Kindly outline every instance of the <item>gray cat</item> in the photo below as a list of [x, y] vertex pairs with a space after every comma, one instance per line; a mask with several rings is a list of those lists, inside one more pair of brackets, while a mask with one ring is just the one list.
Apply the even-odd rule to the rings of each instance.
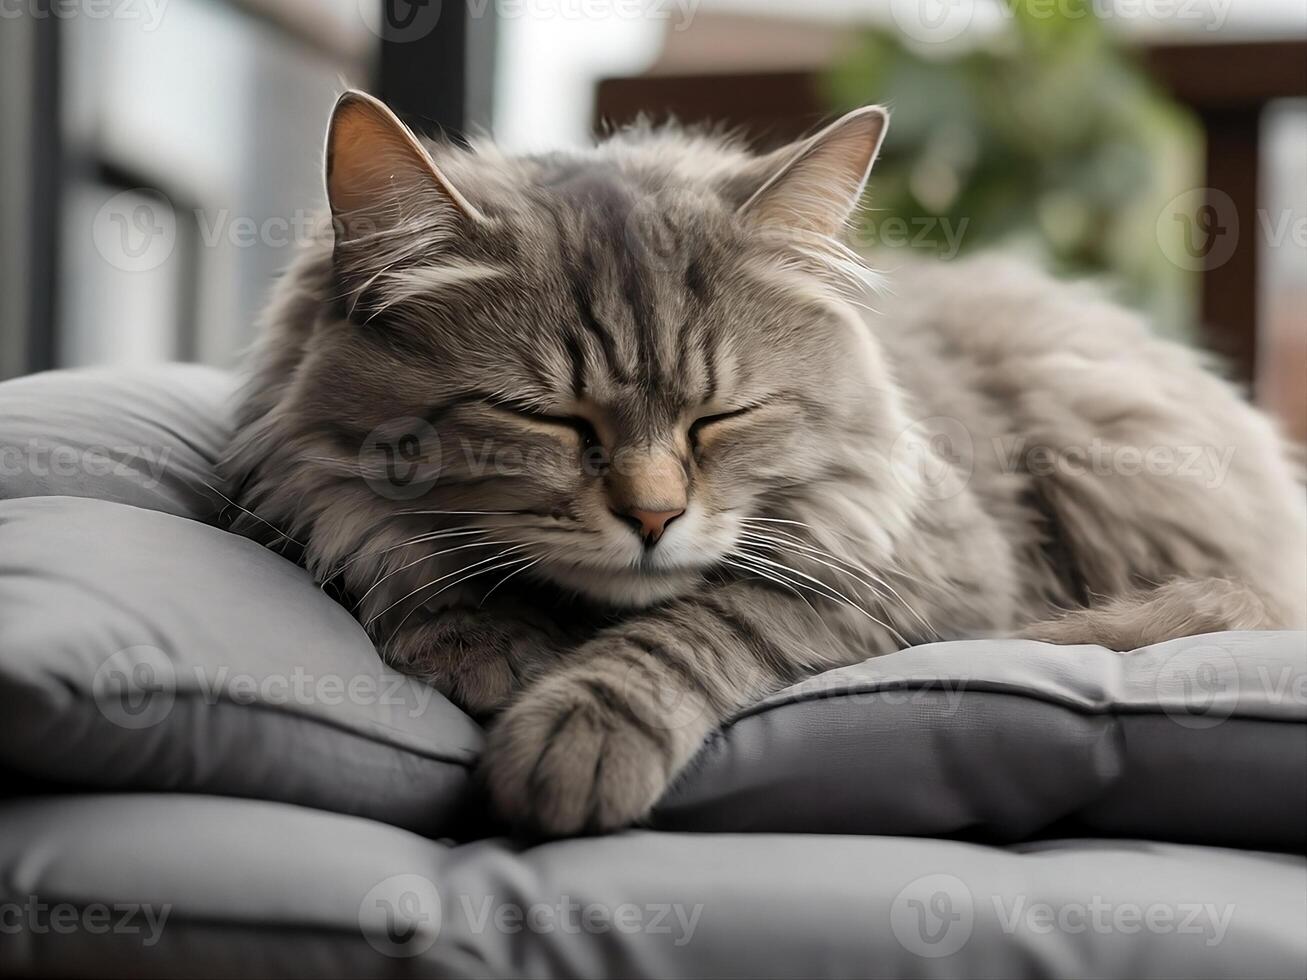
[[743, 706], [809, 674], [921, 642], [1005, 633], [1123, 650], [1199, 631], [1299, 627], [1307, 617], [1307, 523], [1299, 478], [1274, 428], [1188, 350], [1153, 337], [1134, 315], [1002, 260], [908, 265], [880, 292], [839, 236], [861, 193], [888, 121], [881, 108], [858, 109], [806, 141], [762, 157], [710, 135], [635, 127], [588, 151], [524, 157], [421, 143], [377, 100], [350, 92], [338, 102], [327, 143], [327, 183], [335, 233], [294, 265], [271, 306], [225, 468], [243, 512], [237, 528], [279, 547], [302, 541], [301, 561], [354, 610], [389, 663], [425, 677], [473, 713], [495, 716], [482, 766], [494, 804], [508, 821], [547, 835], [613, 829], [641, 819], [716, 726]]

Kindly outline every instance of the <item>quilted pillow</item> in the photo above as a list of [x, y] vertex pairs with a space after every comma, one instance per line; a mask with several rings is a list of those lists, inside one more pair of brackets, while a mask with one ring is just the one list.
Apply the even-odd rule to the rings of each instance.
[[429, 834], [452, 833], [469, 798], [470, 771], [482, 744], [481, 728], [429, 686], [385, 668], [358, 622], [314, 584], [301, 568], [252, 542], [202, 522], [224, 508], [212, 462], [222, 443], [229, 376], [202, 368], [176, 367], [151, 372], [57, 372], [0, 385], [0, 665], [0, 771], [44, 784], [186, 791], [268, 799], [363, 815]]
[[740, 714], [702, 751], [695, 766], [661, 804], [658, 823], [666, 828], [979, 837], [1016, 842], [1059, 830], [1302, 851], [1307, 843], [1307, 633], [1248, 632], [1182, 638], [1123, 655], [1088, 646], [1061, 647], [1021, 640], [950, 642], [923, 646], [826, 673], [779, 693]]

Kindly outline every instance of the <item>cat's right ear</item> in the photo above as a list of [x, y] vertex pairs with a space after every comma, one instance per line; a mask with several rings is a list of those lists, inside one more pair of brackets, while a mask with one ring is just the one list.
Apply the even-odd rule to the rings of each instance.
[[330, 120], [326, 151], [326, 190], [339, 240], [353, 241], [397, 227], [408, 218], [419, 216], [426, 218], [444, 211], [451, 218], [476, 222], [484, 220], [480, 213], [442, 174], [411, 130], [382, 102], [362, 92], [351, 90], [340, 97]]
[[826, 236], [839, 235], [858, 203], [888, 126], [888, 111], [881, 106], [868, 106], [849, 113], [808, 139], [759, 160], [760, 165], [770, 170], [764, 181], [739, 208], [739, 213], [758, 222]]

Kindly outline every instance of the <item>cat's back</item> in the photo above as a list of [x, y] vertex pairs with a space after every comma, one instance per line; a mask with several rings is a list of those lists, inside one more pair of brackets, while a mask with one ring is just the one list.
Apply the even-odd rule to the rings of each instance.
[[[1106, 419], [1115, 414], [1123, 394], [1131, 402], [1167, 394], [1177, 373], [1191, 384], [1193, 374], [1210, 381], [1192, 353], [1155, 337], [1141, 318], [1111, 303], [1088, 286], [1059, 282], [1026, 262], [997, 253], [953, 261], [899, 259], [896, 255], [872, 257], [873, 264], [885, 271], [886, 290], [872, 299], [868, 322], [895, 362], [901, 382], [924, 407], [945, 410], [955, 394], [980, 394], [1005, 416], [1021, 409], [1038, 391], [1060, 392], [1059, 403], [1089, 417]], [[1105, 366], [1148, 377], [1151, 391], [1129, 394], [1084, 387]]]
[[1088, 285], [1058, 281], [1030, 264], [998, 253], [957, 261], [885, 260], [887, 291], [871, 299], [867, 322], [889, 354], [899, 380], [920, 411], [966, 418], [980, 436], [1012, 434], [1057, 439], [1060, 445], [1079, 444], [1093, 437], [1117, 441], [1136, 436], [1151, 444], [1185, 438], [1208, 442], [1242, 438], [1267, 439], [1281, 449], [1270, 422], [1249, 407], [1236, 387], [1220, 376], [1204, 354], [1158, 335], [1140, 315], [1119, 306]]
[[1106, 587], [1129, 587], [1142, 577], [1217, 574], [1232, 568], [1279, 603], [1292, 622], [1303, 618], [1307, 517], [1298, 462], [1271, 419], [1250, 406], [1239, 389], [1218, 375], [1204, 355], [1155, 334], [1143, 318], [1110, 302], [1092, 288], [1058, 282], [1030, 265], [997, 255], [944, 263], [879, 256], [872, 263], [887, 272], [888, 291], [871, 299], [867, 322], [882, 344], [912, 406], [910, 414], [953, 440], [952, 452], [970, 472], [966, 488], [982, 497], [988, 509], [1021, 519], [1020, 497], [1040, 496]]

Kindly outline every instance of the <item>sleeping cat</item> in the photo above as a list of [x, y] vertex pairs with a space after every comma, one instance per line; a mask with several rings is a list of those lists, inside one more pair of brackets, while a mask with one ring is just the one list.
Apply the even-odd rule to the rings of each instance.
[[425, 677], [473, 713], [495, 716], [482, 766], [493, 801], [505, 819], [546, 835], [613, 829], [641, 819], [716, 726], [741, 707], [809, 674], [924, 641], [1006, 634], [1125, 650], [1186, 633], [1303, 625], [1307, 536], [1302, 489], [1276, 430], [1188, 350], [1153, 337], [1135, 316], [1000, 259], [908, 265], [873, 292], [864, 263], [838, 240], [864, 186], [888, 122], [881, 108], [856, 110], [809, 139], [763, 157], [708, 135], [635, 127], [589, 151], [522, 157], [420, 142], [377, 100], [348, 92], [334, 110], [326, 156], [334, 239], [301, 257], [272, 303], [225, 468], [243, 513], [237, 527], [279, 548], [302, 542], [301, 561], [354, 610], [390, 664]]

